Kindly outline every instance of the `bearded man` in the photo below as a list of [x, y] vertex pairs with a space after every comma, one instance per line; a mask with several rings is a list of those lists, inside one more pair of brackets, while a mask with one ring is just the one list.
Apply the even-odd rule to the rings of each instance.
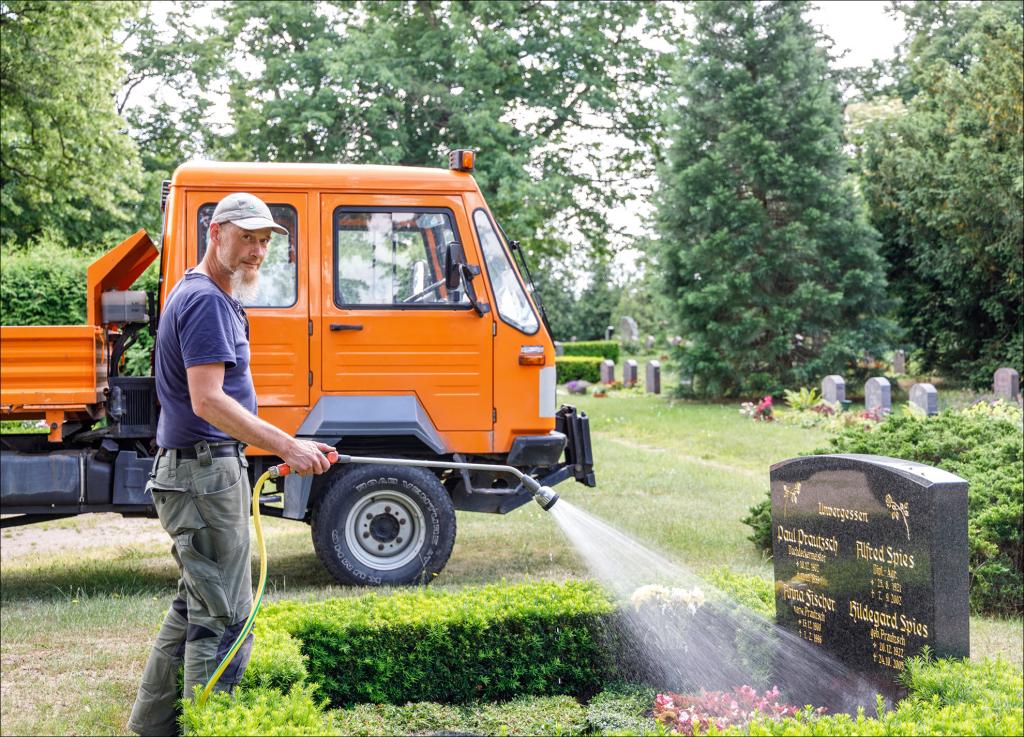
[[[148, 485], [162, 525], [173, 541], [172, 553], [180, 572], [177, 592], [148, 659], [128, 726], [139, 735], [176, 735], [177, 672], [184, 665], [184, 695], [192, 698], [195, 687], [205, 685], [236, 640], [253, 606], [248, 522], [251, 491], [244, 448], [251, 444], [274, 453], [300, 474], [322, 473], [330, 468], [325, 453], [334, 449], [324, 444], [297, 439], [257, 417], [257, 401], [250, 370], [249, 329], [242, 303], [255, 294], [261, 265], [274, 231], [287, 236], [287, 230], [274, 221], [267, 204], [249, 193], [233, 193], [219, 202], [210, 221], [205, 257], [197, 267], [188, 271], [168, 296], [159, 324], [155, 353], [156, 388], [161, 407], [157, 433], [158, 450]], [[251, 634], [218, 680], [217, 690], [231, 690], [241, 679], [251, 654]]]

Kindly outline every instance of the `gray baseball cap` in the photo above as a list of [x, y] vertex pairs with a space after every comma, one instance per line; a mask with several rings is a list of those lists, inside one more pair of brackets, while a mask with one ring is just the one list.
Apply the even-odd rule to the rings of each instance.
[[237, 192], [224, 197], [216, 207], [211, 220], [211, 224], [218, 223], [230, 222], [246, 230], [256, 230], [268, 228], [283, 235], [288, 235], [288, 230], [275, 222], [268, 206], [260, 198], [245, 192]]

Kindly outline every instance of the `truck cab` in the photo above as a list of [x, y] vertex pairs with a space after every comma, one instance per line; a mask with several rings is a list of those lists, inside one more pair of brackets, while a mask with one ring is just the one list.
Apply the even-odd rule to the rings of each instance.
[[[569, 478], [594, 486], [587, 418], [571, 407], [557, 407], [553, 341], [542, 312], [515, 261], [516, 243], [507, 241], [471, 175], [474, 152], [455, 151], [447, 169], [388, 166], [195, 162], [180, 166], [163, 190], [164, 225], [159, 251], [141, 232], [106, 256], [106, 268], [90, 269], [90, 334], [77, 336], [83, 403], [47, 403], [45, 371], [32, 386], [30, 343], [44, 337], [55, 345], [69, 344], [56, 328], [3, 328], [4, 376], [0, 410], [4, 418], [45, 417], [51, 426], [47, 440], [4, 436], [3, 511], [25, 521], [87, 511], [151, 512], [145, 481], [153, 455], [157, 407], [153, 377], [118, 377], [118, 361], [131, 334], [145, 328], [159, 330], [159, 309], [182, 276], [203, 258], [213, 209], [225, 195], [242, 190], [260, 197], [289, 235], [274, 235], [260, 273], [259, 290], [245, 306], [250, 327], [251, 367], [261, 417], [291, 434], [332, 444], [348, 455], [512, 465], [549, 486]], [[428, 580], [443, 568], [455, 539], [455, 509], [505, 514], [532, 498], [513, 475], [492, 472], [379, 466], [339, 467], [320, 477], [286, 476], [260, 506], [263, 513], [310, 522], [315, 550], [329, 571], [342, 583], [393, 584]], [[160, 257], [160, 287], [143, 320], [132, 321], [125, 281]], [[44, 459], [62, 454], [87, 468], [77, 487], [58, 472], [37, 478]], [[253, 478], [280, 459], [252, 446], [246, 452]], [[33, 501], [24, 485], [48, 486], [49, 511]], [[8, 383], [8, 371], [22, 380]]]

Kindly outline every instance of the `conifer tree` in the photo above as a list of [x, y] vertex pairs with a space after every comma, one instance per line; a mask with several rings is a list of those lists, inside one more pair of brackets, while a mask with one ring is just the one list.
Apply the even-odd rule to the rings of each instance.
[[887, 318], [886, 284], [876, 234], [865, 221], [863, 207], [847, 176], [848, 159], [843, 152], [841, 97], [817, 32], [803, 16], [807, 4], [786, 2], [697, 3], [693, 38], [681, 57], [676, 73], [667, 162], [662, 170], [659, 215], [666, 282], [676, 319], [686, 340], [682, 354], [683, 373], [694, 376], [694, 390], [705, 395], [737, 395], [817, 384], [823, 376], [853, 368], [860, 357], [881, 354], [893, 325]]

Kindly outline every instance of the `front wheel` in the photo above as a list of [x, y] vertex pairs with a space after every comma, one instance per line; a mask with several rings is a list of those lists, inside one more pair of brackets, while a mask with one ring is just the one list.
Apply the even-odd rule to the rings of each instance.
[[450, 498], [436, 476], [421, 468], [377, 464], [348, 468], [335, 479], [314, 508], [311, 521], [313, 545], [319, 559], [338, 582], [347, 585], [396, 585], [428, 583], [443, 569], [453, 549], [456, 529], [455, 511]]

